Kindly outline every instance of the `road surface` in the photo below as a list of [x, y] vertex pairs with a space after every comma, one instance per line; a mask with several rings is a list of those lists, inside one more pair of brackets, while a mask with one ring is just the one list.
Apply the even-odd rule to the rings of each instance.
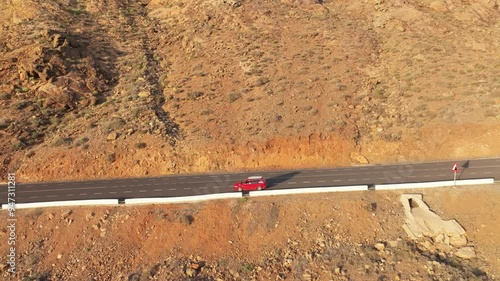
[[[390, 165], [376, 165], [321, 169], [257, 172], [193, 175], [177, 175], [158, 177], [83, 181], [63, 182], [20, 183], [16, 181], [16, 203], [98, 199], [116, 199], [162, 197], [174, 197], [233, 192], [232, 185], [252, 175], [264, 176], [267, 180], [270, 189], [281, 189], [329, 186], [368, 185], [391, 183], [424, 182], [434, 181], [453, 180], [453, 173], [451, 169], [454, 163], [453, 161], [440, 162]], [[457, 174], [457, 179], [493, 178], [500, 179], [500, 158], [457, 161], [460, 170]], [[5, 183], [0, 189], [0, 203], [4, 205], [7, 201], [7, 187]]]

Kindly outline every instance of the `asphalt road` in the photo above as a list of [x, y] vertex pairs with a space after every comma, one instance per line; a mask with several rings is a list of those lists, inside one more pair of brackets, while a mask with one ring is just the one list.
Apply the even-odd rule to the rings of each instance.
[[[395, 165], [376, 165], [322, 169], [232, 173], [220, 174], [186, 175], [178, 175], [159, 177], [83, 181], [27, 183], [16, 182], [15, 198], [17, 203], [95, 199], [116, 199], [162, 197], [173, 197], [233, 192], [232, 186], [235, 182], [243, 180], [248, 176], [256, 175], [263, 176], [267, 179], [269, 189], [279, 189], [330, 186], [361, 185], [370, 185], [388, 183], [424, 182], [434, 181], [453, 180], [453, 174], [451, 170], [454, 161], [422, 163]], [[500, 158], [457, 161], [460, 170], [457, 174], [457, 179], [491, 178], [500, 179]], [[7, 185], [3, 184], [0, 188], [0, 203], [4, 205], [7, 201]]]

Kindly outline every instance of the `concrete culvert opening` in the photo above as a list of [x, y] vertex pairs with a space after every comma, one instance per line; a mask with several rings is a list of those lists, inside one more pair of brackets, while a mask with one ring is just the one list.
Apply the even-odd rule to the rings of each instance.
[[416, 208], [420, 207], [419, 206], [418, 203], [411, 198], [409, 198], [408, 201], [409, 205], [411, 209]]
[[454, 220], [444, 220], [438, 215], [431, 211], [428, 205], [424, 202], [421, 194], [402, 194], [400, 200], [403, 205], [406, 218], [403, 228], [410, 238], [415, 239], [420, 238], [424, 236], [429, 237], [435, 237], [440, 236], [444, 243], [445, 236], [451, 239], [452, 235], [458, 237], [465, 235], [465, 230], [459, 223]]

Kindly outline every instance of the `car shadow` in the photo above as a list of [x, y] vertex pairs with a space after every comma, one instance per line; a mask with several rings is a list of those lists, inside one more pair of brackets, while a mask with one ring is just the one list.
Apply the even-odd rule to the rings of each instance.
[[297, 172], [293, 172], [287, 173], [272, 177], [266, 179], [267, 183], [267, 188], [271, 188], [277, 185], [287, 181], [294, 177], [295, 176], [301, 172], [295, 171]]

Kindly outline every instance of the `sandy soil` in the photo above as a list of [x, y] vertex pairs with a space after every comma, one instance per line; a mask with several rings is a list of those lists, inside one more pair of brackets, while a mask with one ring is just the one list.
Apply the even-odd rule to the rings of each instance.
[[[400, 191], [386, 192], [376, 191], [284, 197], [256, 198], [176, 205], [103, 207], [87, 208], [55, 208], [17, 211], [18, 278], [46, 276], [46, 280], [84, 280], [93, 278], [99, 280], [213, 280], [274, 280], [281, 274], [289, 280], [316, 280], [381, 280], [398, 276], [399, 280], [494, 280], [500, 273], [499, 211], [498, 202], [500, 185], [410, 191], [422, 194], [432, 210], [446, 220], [455, 218], [466, 230], [468, 244], [476, 249], [477, 257], [470, 260], [459, 259], [450, 254], [443, 259], [418, 247], [422, 241], [410, 241], [401, 227], [404, 222], [403, 208], [399, 201]], [[192, 274], [202, 279], [190, 279], [185, 270], [194, 264], [200, 265], [201, 269]], [[2, 239], [7, 239], [8, 232], [4, 225], [1, 232]], [[374, 248], [377, 243], [385, 244], [385, 250], [379, 251]], [[0, 245], [0, 252], [8, 251], [6, 242]], [[6, 214], [2, 211], [0, 219], [5, 222]]]

